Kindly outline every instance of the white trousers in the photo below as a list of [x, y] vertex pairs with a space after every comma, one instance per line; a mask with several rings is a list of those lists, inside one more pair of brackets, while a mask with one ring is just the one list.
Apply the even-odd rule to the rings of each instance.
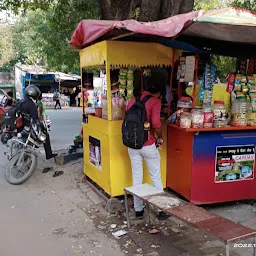
[[[143, 180], [143, 159], [144, 159], [148, 168], [151, 180], [152, 180], [153, 186], [160, 190], [163, 190], [160, 168], [160, 155], [158, 150], [155, 145], [154, 143], [153, 145], [149, 146], [145, 146], [141, 149], [139, 150], [128, 148], [128, 152], [130, 157], [132, 169], [133, 182], [133, 186], [139, 185], [142, 184]], [[138, 212], [143, 210], [143, 201], [138, 198], [139, 197], [134, 197], [134, 205], [135, 211], [139, 211]]]

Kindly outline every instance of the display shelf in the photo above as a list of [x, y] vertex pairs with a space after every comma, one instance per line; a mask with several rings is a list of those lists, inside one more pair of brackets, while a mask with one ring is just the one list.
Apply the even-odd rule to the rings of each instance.
[[221, 128], [182, 128], [179, 126], [175, 124], [168, 123], [167, 126], [170, 127], [186, 132], [204, 132], [221, 131], [237, 131], [252, 130], [256, 130], [256, 127], [248, 126], [244, 127], [240, 127], [228, 126]]

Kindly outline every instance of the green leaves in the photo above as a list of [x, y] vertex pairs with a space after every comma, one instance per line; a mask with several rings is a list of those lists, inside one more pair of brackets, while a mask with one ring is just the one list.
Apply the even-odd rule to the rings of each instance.
[[194, 10], [202, 10], [200, 9], [206, 10], [210, 10], [222, 8], [227, 7], [229, 1], [221, 0], [195, 0], [194, 5]]
[[235, 0], [232, 2], [232, 6], [241, 8], [246, 9], [253, 11], [256, 11], [256, 1], [254, 0]]
[[22, 63], [29, 64], [34, 64], [45, 65], [48, 69], [69, 72], [79, 72], [79, 56], [78, 52], [72, 49], [69, 44], [69, 41], [78, 23], [83, 19], [95, 19], [99, 18], [99, 9], [97, 0], [64, 0], [54, 1], [50, 0], [46, 1], [38, 1], [22, 1], [22, 4], [18, 6], [22, 8], [27, 12], [20, 16], [14, 27], [13, 42], [16, 54], [16, 59], [19, 59]]
[[15, 53], [13, 47], [13, 41], [12, 26], [0, 26], [0, 71], [4, 71], [8, 72], [9, 70], [8, 63], [15, 57]]

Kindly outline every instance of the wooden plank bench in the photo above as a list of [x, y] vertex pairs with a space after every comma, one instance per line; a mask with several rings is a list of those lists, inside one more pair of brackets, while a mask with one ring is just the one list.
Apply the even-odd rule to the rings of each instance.
[[[141, 184], [143, 185], [129, 187], [124, 189], [125, 193], [125, 200], [126, 216], [128, 227], [130, 226], [129, 215], [128, 202], [127, 198], [128, 194], [139, 197], [141, 199], [145, 202], [146, 206], [152, 205], [186, 223], [198, 229], [203, 230], [209, 233], [214, 236], [225, 244], [226, 248], [226, 255], [229, 256], [230, 254], [229, 243], [243, 240], [254, 237], [254, 245], [256, 242], [256, 230], [249, 228], [222, 217], [216, 215], [203, 209], [203, 208], [190, 204], [185, 201], [173, 196], [166, 192], [161, 191], [148, 184]], [[253, 246], [253, 255], [256, 256], [256, 248]]]

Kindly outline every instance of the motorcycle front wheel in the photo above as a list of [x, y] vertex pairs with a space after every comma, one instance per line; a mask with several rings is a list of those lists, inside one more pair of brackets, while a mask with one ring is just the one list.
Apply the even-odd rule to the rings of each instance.
[[14, 185], [18, 185], [23, 183], [29, 179], [33, 173], [36, 168], [37, 164], [37, 156], [30, 152], [26, 151], [20, 150], [10, 159], [9, 165], [6, 171], [6, 178], [9, 183]]

